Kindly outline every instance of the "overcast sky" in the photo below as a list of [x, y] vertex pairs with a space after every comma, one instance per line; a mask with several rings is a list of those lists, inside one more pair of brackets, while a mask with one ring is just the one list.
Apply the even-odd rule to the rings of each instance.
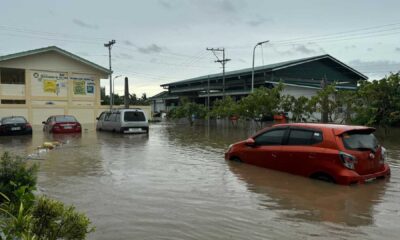
[[[373, 79], [381, 77], [390, 72], [397, 72], [400, 68], [400, 0], [273, 0], [137, 0], [116, 0], [110, 1], [88, 0], [49, 0], [45, 1], [39, 0], [0, 0], [0, 55], [9, 54], [54, 45], [108, 68], [108, 51], [103, 44], [112, 39], [117, 40], [111, 52], [114, 75], [128, 76], [130, 80], [130, 90], [141, 96], [143, 92], [150, 96], [162, 91], [161, 84], [214, 73], [222, 71], [213, 54], [205, 48], [226, 48], [226, 57], [232, 60], [226, 64], [226, 71], [251, 67], [253, 46], [258, 42], [266, 40], [271, 41], [256, 49], [256, 65], [273, 63], [324, 54], [329, 54], [358, 70]], [[116, 92], [123, 93], [122, 77], [116, 79]], [[108, 86], [107, 80], [102, 80], [102, 86]]]

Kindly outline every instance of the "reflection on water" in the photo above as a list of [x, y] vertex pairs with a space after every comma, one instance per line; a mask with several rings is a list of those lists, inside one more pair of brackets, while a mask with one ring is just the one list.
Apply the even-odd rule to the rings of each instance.
[[290, 218], [296, 218], [300, 220], [305, 220], [329, 222], [344, 224], [352, 226], [368, 225], [373, 223], [373, 205], [380, 202], [385, 189], [385, 181], [379, 181], [375, 183], [360, 187], [346, 187], [313, 180], [298, 176], [260, 168], [245, 164], [229, 162], [230, 169], [240, 180], [244, 181], [249, 191], [263, 195], [260, 204], [267, 210], [279, 210], [282, 214], [281, 218], [285, 219]]
[[76, 205], [78, 209], [87, 213], [97, 227], [96, 232], [90, 235], [90, 239], [292, 239], [350, 239], [396, 239], [400, 232], [397, 225], [400, 221], [400, 196], [399, 185], [400, 147], [399, 138], [390, 136], [379, 137], [389, 152], [389, 159], [392, 169], [392, 178], [387, 181], [377, 181], [370, 184], [350, 187], [323, 183], [305, 178], [238, 163], [226, 162], [223, 158], [224, 151], [229, 144], [244, 139], [255, 132], [257, 128], [243, 126], [237, 127], [223, 123], [191, 127], [179, 124], [160, 123], [151, 125], [150, 135], [124, 135], [94, 131], [94, 127], [89, 127], [80, 135], [46, 135], [40, 130], [35, 130], [33, 136], [0, 137], [0, 152], [8, 150], [24, 156], [31, 154], [46, 141], [60, 141], [62, 146], [41, 155], [40, 165], [39, 182], [39, 193], [50, 195], [67, 203]]

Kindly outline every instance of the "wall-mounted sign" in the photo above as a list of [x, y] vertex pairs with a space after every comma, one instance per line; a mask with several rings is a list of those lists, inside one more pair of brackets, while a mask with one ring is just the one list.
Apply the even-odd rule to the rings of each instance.
[[74, 80], [73, 83], [73, 91], [75, 95], [86, 95], [86, 81], [82, 80]]
[[49, 80], [45, 79], [44, 81], [43, 79], [43, 91], [47, 93], [55, 93], [59, 92], [59, 88], [56, 80]]
[[63, 72], [40, 71], [32, 71], [32, 79], [31, 86], [32, 96], [67, 96], [67, 83], [68, 77], [67, 73]]
[[87, 85], [86, 88], [86, 92], [89, 94], [93, 94], [94, 92], [94, 85]]
[[86, 95], [93, 96], [95, 93], [95, 80], [94, 82], [95, 76], [86, 74], [73, 74], [70, 78], [73, 82], [74, 90], [74, 94], [77, 95]]

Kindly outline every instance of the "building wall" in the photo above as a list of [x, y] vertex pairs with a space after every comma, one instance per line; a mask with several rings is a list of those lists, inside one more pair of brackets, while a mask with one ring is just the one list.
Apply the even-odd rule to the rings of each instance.
[[289, 95], [293, 96], [297, 98], [301, 96], [307, 97], [308, 98], [312, 98], [310, 97], [315, 96], [318, 89], [312, 88], [306, 88], [302, 87], [292, 86], [285, 85], [284, 88], [283, 92], [282, 90], [282, 95]]
[[32, 124], [37, 125], [46, 120], [48, 116], [60, 114], [70, 114], [74, 115], [83, 123], [94, 123], [96, 117], [101, 110], [100, 101], [100, 78], [108, 77], [102, 72], [88, 65], [55, 52], [44, 53], [0, 62], [0, 69], [4, 68], [25, 69], [25, 84], [0, 84], [0, 99], [17, 100], [25, 100], [25, 104], [0, 104], [0, 117], [15, 115], [21, 115], [27, 118]]
[[166, 107], [165, 100], [158, 99], [156, 100], [152, 100], [151, 102], [152, 108], [152, 112], [155, 113], [164, 112], [166, 111]]

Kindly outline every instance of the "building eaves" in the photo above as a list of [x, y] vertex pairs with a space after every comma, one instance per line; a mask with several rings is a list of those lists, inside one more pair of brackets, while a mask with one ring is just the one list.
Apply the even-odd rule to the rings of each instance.
[[88, 65], [106, 74], [110, 74], [110, 70], [92, 62], [76, 55], [60, 48], [55, 46], [51, 46], [43, 48], [41, 48], [22, 52], [1, 56], [0, 57], [0, 62], [14, 59], [28, 56], [46, 52], [54, 51], [68, 57], [87, 65]]
[[167, 91], [163, 91], [153, 96], [148, 98], [149, 100], [166, 99], [176, 99], [180, 98], [176, 95], [172, 94]]

